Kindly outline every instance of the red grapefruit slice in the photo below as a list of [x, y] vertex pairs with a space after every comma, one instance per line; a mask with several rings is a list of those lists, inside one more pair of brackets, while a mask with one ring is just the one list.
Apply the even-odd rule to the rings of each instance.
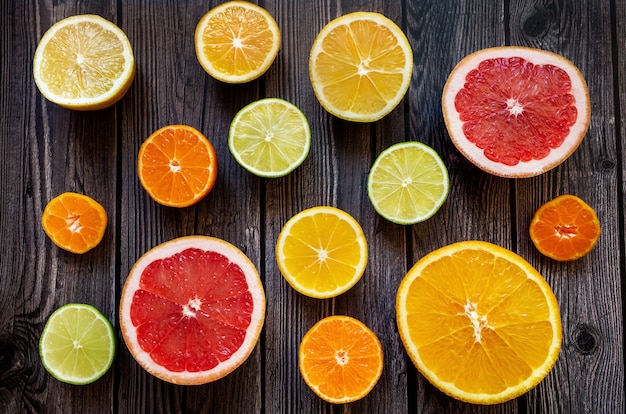
[[590, 103], [587, 85], [581, 73], [573, 63], [558, 54], [536, 49], [521, 47], [497, 47], [480, 50], [469, 55], [459, 62], [449, 76], [443, 91], [442, 106], [445, 123], [452, 141], [461, 153], [482, 170], [498, 176], [516, 178], [536, 176], [557, 166], [570, 156], [579, 145], [587, 131], [590, 119]]
[[123, 338], [131, 354], [142, 367], [155, 376], [171, 383], [188, 385], [203, 384], [222, 378], [244, 362], [256, 345], [263, 325], [265, 314], [265, 293], [256, 268], [243, 252], [228, 242], [208, 236], [188, 236], [166, 242], [145, 253], [133, 266], [123, 288], [120, 306], [120, 322]]

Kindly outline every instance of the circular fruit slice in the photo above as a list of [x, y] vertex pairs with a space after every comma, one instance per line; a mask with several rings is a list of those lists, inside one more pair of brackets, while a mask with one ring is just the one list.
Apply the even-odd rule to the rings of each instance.
[[155, 376], [171, 383], [189, 385], [207, 383], [222, 378], [242, 364], [256, 346], [265, 318], [265, 293], [256, 268], [243, 252], [228, 242], [208, 236], [188, 236], [166, 242], [145, 253], [133, 266], [123, 288], [120, 305], [120, 325], [124, 340], [131, 354], [144, 369]]
[[196, 28], [195, 35], [195, 47], [198, 60], [204, 70], [214, 78], [227, 83], [244, 83], [258, 78], [268, 70], [278, 54], [281, 39], [279, 27], [273, 17], [263, 8], [254, 4], [243, 1], [229, 1], [212, 9], [201, 18]]
[[328, 206], [318, 206], [300, 212], [287, 221], [279, 234], [276, 246], [276, 255], [278, 266], [283, 276], [294, 289], [305, 295], [316, 298], [330, 298], [345, 292], [357, 283], [364, 273], [368, 256], [367, 243], [361, 226], [351, 215], [339, 209]]
[[103, 237], [108, 221], [106, 212], [103, 206], [88, 196], [71, 192], [66, 192], [52, 199], [46, 206], [42, 215], [41, 223], [44, 231], [53, 242], [59, 247], [70, 252], [80, 254], [85, 253], [99, 244]]
[[214, 148], [204, 135], [194, 128], [184, 125], [170, 125], [155, 131], [141, 146], [138, 157], [138, 175], [142, 185], [151, 198], [160, 204], [171, 207], [187, 207], [200, 201], [210, 192], [214, 185], [217, 175], [217, 158]]
[[321, 105], [331, 114], [348, 121], [365, 122], [377, 121], [393, 110], [403, 98], [409, 86], [413, 67], [413, 54], [408, 40], [400, 28], [392, 21], [381, 14], [370, 12], [357, 12], [344, 15], [328, 23], [320, 32], [312, 45], [309, 64], [310, 77], [313, 89]]
[[601, 233], [601, 226], [595, 211], [581, 199], [572, 195], [562, 195], [542, 205], [536, 212], [530, 224], [529, 231], [531, 240], [539, 251], [546, 256], [558, 261], [571, 261], [582, 257], [591, 251], [597, 243]]
[[62, 19], [45, 32], [38, 45], [34, 56], [33, 72], [36, 85], [45, 98], [63, 107], [79, 110], [93, 110], [102, 109], [112, 105], [122, 98], [132, 84], [135, 69], [133, 52], [128, 38], [120, 28], [111, 22], [97, 15], [77, 15]]
[[383, 354], [382, 347], [378, 338], [366, 325], [354, 318], [346, 316], [330, 316], [319, 321], [304, 335], [299, 350], [299, 366], [301, 374], [305, 382], [319, 397], [328, 402], [338, 404], [342, 404], [356, 401], [364, 397], [373, 389], [380, 377], [383, 369]]
[[58, 380], [67, 383], [79, 385], [91, 383], [103, 376], [109, 369], [114, 359], [116, 346], [115, 333], [110, 322], [102, 313], [92, 306], [84, 304], [66, 304], [55, 311], [48, 319], [41, 334], [39, 348], [42, 363], [46, 370]]
[[228, 141], [229, 148], [236, 161], [247, 170], [256, 175], [269, 178], [285, 176], [299, 166], [306, 158], [309, 152], [311, 140], [309, 124], [304, 114], [294, 105], [289, 102], [276, 98], [269, 98], [259, 100], [248, 105], [239, 111], [231, 123]]
[[484, 49], [471, 54], [458, 63], [449, 76], [443, 91], [442, 104], [445, 122], [452, 142], [465, 157], [481, 169], [497, 176], [516, 178], [535, 176], [554, 168], [568, 158], [579, 145], [587, 131], [590, 119], [590, 101], [586, 83], [582, 75], [573, 63], [561, 56], [547, 51], [521, 47], [498, 47]]
[[448, 196], [449, 188], [449, 179], [447, 169], [438, 154], [431, 148], [419, 142], [402, 142], [394, 145], [386, 149], [379, 155], [370, 169], [367, 186], [368, 196], [375, 210], [384, 218], [395, 223], [408, 225], [423, 221], [431, 217], [437, 212]]
[[413, 266], [402, 281], [397, 293], [396, 307], [399, 332], [408, 354], [418, 369], [433, 385], [454, 398], [476, 404], [496, 404], [518, 397], [538, 384], [554, 366], [560, 350], [562, 336], [560, 315], [557, 301], [550, 287], [540, 274], [525, 260], [513, 252], [490, 243], [478, 241], [464, 241], [445, 246], [426, 255]]

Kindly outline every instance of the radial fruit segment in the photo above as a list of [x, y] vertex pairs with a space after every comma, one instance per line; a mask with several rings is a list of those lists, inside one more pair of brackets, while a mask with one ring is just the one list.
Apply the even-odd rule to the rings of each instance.
[[397, 321], [401, 338], [409, 355], [421, 373], [434, 385], [446, 393], [460, 400], [478, 404], [496, 404], [518, 397], [538, 384], [552, 369], [560, 352], [562, 333], [558, 304], [550, 287], [540, 274], [522, 258], [509, 250], [486, 242], [466, 241], [445, 246], [423, 257], [408, 272], [399, 287], [396, 300]]
[[256, 344], [263, 324], [265, 308], [265, 296], [256, 268], [240, 250], [225, 241], [203, 236], [190, 236], [173, 240], [156, 247], [140, 258], [131, 271], [123, 290], [120, 311], [121, 326], [124, 339], [133, 356], [147, 371], [164, 380], [179, 384], [202, 384], [221, 378], [244, 362]]
[[590, 104], [587, 86], [583, 76], [573, 63], [559, 55], [546, 51], [521, 47], [500, 47], [480, 50], [464, 58], [452, 71], [444, 88], [442, 103], [445, 121], [451, 138], [456, 147], [472, 162], [485, 171], [504, 177], [527, 177], [540, 174], [561, 164], [579, 145], [587, 131], [590, 118]]

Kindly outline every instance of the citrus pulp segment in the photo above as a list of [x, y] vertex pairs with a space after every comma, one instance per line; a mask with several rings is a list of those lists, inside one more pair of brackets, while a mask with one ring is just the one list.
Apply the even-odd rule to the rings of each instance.
[[601, 226], [595, 211], [581, 199], [573, 195], [562, 195], [542, 205], [536, 212], [531, 221], [529, 228], [530, 237], [533, 243], [540, 252], [546, 256], [558, 261], [568, 261], [575, 260], [584, 256], [594, 248], [601, 234]]
[[277, 98], [265, 98], [249, 104], [238, 112], [231, 123], [228, 140], [229, 149], [236, 161], [248, 171], [258, 176], [271, 178], [285, 176], [299, 166], [306, 158], [309, 152], [311, 141], [311, 136], [308, 122], [301, 110], [291, 103]]
[[319, 397], [328, 402], [336, 404], [343, 404], [359, 400], [364, 397], [373, 389], [380, 377], [383, 369], [383, 354], [382, 347], [378, 338], [367, 326], [357, 319], [347, 316], [330, 316], [319, 321], [306, 333], [301, 342], [299, 350], [299, 368], [304, 381]]
[[206, 196], [212, 189], [216, 180], [218, 170], [216, 153], [212, 145], [201, 132], [192, 127], [184, 125], [170, 125], [155, 131], [141, 146], [138, 156], [138, 176], [143, 187], [153, 200], [163, 205], [171, 207], [188, 207], [198, 202]]
[[311, 48], [309, 64], [310, 79], [316, 96], [322, 106], [333, 115], [349, 121], [364, 122], [372, 122], [380, 119], [393, 110], [403, 98], [409, 86], [413, 67], [413, 56], [411, 47], [404, 33], [393, 21], [378, 13], [370, 12], [354, 12], [337, 18], [328, 23], [319, 33]]
[[318, 206], [301, 211], [286, 222], [279, 234], [276, 246], [276, 259], [282, 275], [293, 288], [304, 295], [316, 298], [329, 298], [344, 293], [358, 282], [364, 273], [368, 256], [367, 244], [362, 228], [356, 220], [346, 212], [337, 208], [328, 206]]
[[63, 107], [79, 110], [93, 110], [102, 109], [112, 105], [122, 98], [129, 88], [134, 78], [135, 68], [133, 51], [127, 36], [118, 26], [100, 16], [87, 14], [68, 17], [56, 23], [45, 32], [38, 45], [33, 59], [33, 72], [36, 85], [45, 98]]
[[46, 206], [42, 215], [41, 223], [44, 231], [55, 245], [70, 252], [80, 254], [85, 253], [99, 244], [104, 235], [108, 220], [104, 207], [92, 198], [78, 193], [66, 192], [52, 199]]
[[562, 336], [560, 315], [557, 301], [549, 285], [529, 263], [513, 252], [490, 243], [478, 241], [464, 241], [445, 246], [426, 255], [411, 268], [399, 286], [396, 299], [397, 322], [401, 338], [410, 357], [421, 373], [434, 385], [445, 393], [463, 401], [479, 404], [496, 404], [518, 397], [538, 384], [554, 366], [560, 350]]
[[497, 47], [485, 49], [472, 53], [459, 62], [449, 76], [443, 91], [442, 104], [444, 119], [452, 142], [465, 157], [481, 169], [494, 175], [513, 178], [536, 176], [557, 166], [570, 156], [579, 145], [587, 131], [590, 119], [590, 98], [585, 80], [579, 70], [572, 62], [557, 54], [541, 50], [522, 47]]
[[277, 56], [280, 46], [281, 37], [279, 28], [273, 17], [263, 7], [244, 1], [228, 1], [212, 9], [203, 16], [197, 25], [195, 33], [195, 46], [197, 59], [204, 70], [214, 78], [227, 83], [244, 83], [258, 78], [267, 71]]
[[395, 223], [408, 225], [423, 221], [431, 217], [437, 212], [448, 196], [449, 190], [449, 177], [445, 165], [435, 150], [424, 144], [417, 142], [404, 142], [393, 145], [382, 152], [373, 163], [368, 176], [367, 186], [368, 196], [375, 210], [384, 218]]
[[80, 385], [91, 383], [103, 376], [109, 369], [114, 359], [116, 347], [115, 333], [109, 320], [99, 311], [91, 305], [81, 304], [66, 304], [52, 313], [45, 324], [40, 338], [39, 349], [42, 364], [48, 372], [60, 381], [71, 384]]
[[144, 369], [158, 378], [172, 383], [189, 385], [206, 383], [220, 379], [240, 366], [248, 357], [257, 343], [265, 317], [265, 293], [258, 273], [254, 265], [242, 251], [224, 240], [206, 236], [186, 236], [169, 241], [155, 247], [143, 255], [132, 268], [124, 285], [120, 303], [120, 325], [123, 338], [131, 354]]

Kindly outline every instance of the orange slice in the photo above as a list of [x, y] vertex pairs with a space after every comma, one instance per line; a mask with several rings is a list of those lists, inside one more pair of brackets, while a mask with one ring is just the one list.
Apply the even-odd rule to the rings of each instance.
[[103, 237], [107, 224], [107, 215], [104, 207], [88, 196], [71, 192], [66, 192], [52, 199], [45, 207], [41, 221], [43, 229], [54, 244], [63, 249], [71, 252], [80, 254], [85, 253], [99, 244]]
[[172, 240], [155, 247], [143, 255], [133, 266], [123, 287], [120, 304], [120, 326], [124, 340], [131, 354], [142, 367], [154, 376], [171, 383], [187, 385], [202, 384], [220, 379], [239, 367], [248, 357], [256, 345], [263, 326], [265, 314], [265, 293], [256, 268], [243, 252], [226, 241], [206, 236], [189, 236]]
[[594, 210], [580, 198], [572, 195], [562, 195], [542, 205], [536, 212], [530, 224], [529, 231], [531, 240], [539, 251], [546, 256], [558, 261], [568, 261], [575, 260], [587, 254], [594, 248], [601, 234], [600, 222]]
[[383, 354], [382, 347], [378, 338], [367, 326], [358, 320], [347, 316], [330, 316], [319, 321], [305, 334], [300, 345], [299, 354], [299, 366], [301, 374], [306, 384], [321, 398], [329, 403], [342, 404], [352, 402], [363, 398], [373, 389], [380, 377], [383, 369]]
[[381, 14], [370, 12], [355, 12], [340, 17], [330, 22], [320, 31], [311, 48], [309, 66], [310, 77], [313, 89], [321, 105], [330, 113], [345, 120], [361, 122], [372, 122], [380, 119], [393, 110], [403, 98], [409, 86], [413, 67], [413, 56], [409, 42], [402, 30], [392, 21]]
[[541, 50], [522, 47], [497, 47], [480, 50], [469, 55], [459, 62], [449, 76], [443, 91], [442, 102], [444, 119], [452, 142], [465, 157], [482, 170], [498, 176], [514, 178], [536, 176], [557, 166], [567, 159], [579, 145], [587, 131], [590, 119], [590, 98], [585, 80], [579, 70], [572, 62], [557, 54]]
[[217, 176], [217, 158], [214, 148], [204, 135], [194, 128], [184, 125], [170, 125], [162, 128], [154, 132], [141, 146], [138, 157], [138, 175], [141, 183], [145, 190], [156, 202], [166, 206], [175, 207], [185, 207], [195, 204], [207, 195], [213, 187]]
[[33, 74], [37, 87], [45, 98], [63, 107], [79, 110], [96, 110], [111, 106], [123, 97], [133, 82], [135, 70], [133, 51], [127, 36], [120, 28], [111, 22], [97, 15], [76, 15], [61, 20], [48, 29], [39, 42], [33, 59]]
[[243, 83], [256, 79], [265, 73], [273, 63], [279, 51], [281, 38], [279, 28], [275, 20], [266, 10], [259, 6], [245, 1], [229, 1], [212, 9], [201, 18], [196, 28], [195, 35], [196, 56], [203, 69], [214, 78], [227, 83]]
[[476, 404], [496, 404], [518, 397], [535, 386], [549, 373], [556, 361], [561, 347], [562, 329], [557, 301], [549, 285], [531, 265], [515, 253], [490, 243], [478, 241], [466, 241], [452, 244], [434, 251], [420, 259], [409, 271], [401, 283], [397, 293], [396, 307], [399, 332], [408, 354], [419, 370], [433, 385], [454, 398]]
[[304, 295], [317, 298], [330, 298], [345, 292], [357, 283], [364, 273], [368, 256], [367, 244], [362, 228], [356, 220], [346, 212], [331, 206], [319, 206], [304, 210], [292, 217], [282, 228], [276, 244], [276, 259], [282, 275], [293, 288]]

